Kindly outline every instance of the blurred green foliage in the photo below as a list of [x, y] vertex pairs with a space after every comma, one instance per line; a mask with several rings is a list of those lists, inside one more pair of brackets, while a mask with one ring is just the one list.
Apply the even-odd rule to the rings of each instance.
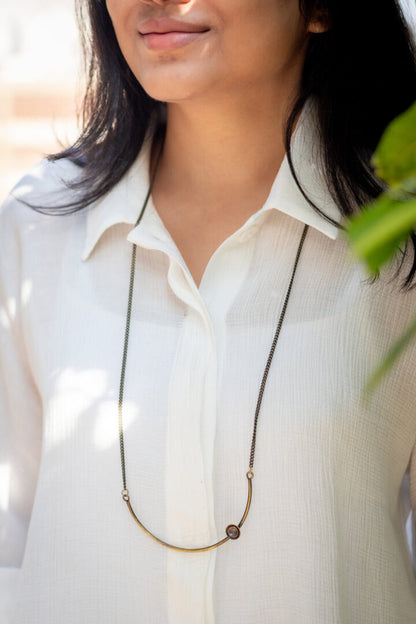
[[[376, 174], [386, 185], [386, 190], [372, 203], [364, 208], [362, 212], [351, 219], [346, 228], [347, 234], [354, 254], [365, 263], [371, 274], [377, 273], [383, 265], [389, 261], [397, 254], [399, 247], [407, 241], [411, 233], [416, 227], [416, 102], [412, 107], [392, 122], [383, 135], [372, 160]], [[371, 379], [367, 389], [372, 389], [391, 366], [406, 346], [416, 335], [416, 315], [415, 320], [404, 334], [392, 348]]]

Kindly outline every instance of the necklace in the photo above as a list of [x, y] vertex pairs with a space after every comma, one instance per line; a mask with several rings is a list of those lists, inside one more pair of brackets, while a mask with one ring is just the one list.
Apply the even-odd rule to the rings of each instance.
[[[241, 532], [241, 528], [245, 521], [250, 509], [252, 498], [252, 484], [254, 476], [253, 470], [256, 444], [258, 419], [267, 380], [273, 358], [288, 304], [298, 264], [308, 229], [306, 224], [301, 236], [292, 270], [291, 276], [281, 312], [273, 338], [263, 375], [257, 400], [253, 425], [251, 446], [249, 460], [249, 468], [246, 474], [248, 491], [246, 504], [242, 518], [238, 524], [229, 524], [225, 530], [225, 537], [210, 545], [196, 548], [188, 548], [171, 544], [159, 538], [144, 526], [135, 512], [132, 505], [129, 491], [127, 486], [123, 421], [123, 411], [125, 378], [133, 301], [135, 275], [136, 255], [137, 246], [133, 244], [132, 251], [127, 309], [120, 380], [118, 408], [120, 454], [123, 488], [121, 494], [133, 519], [148, 536], [156, 542], [172, 550], [183, 552], [203, 552], [212, 550], [231, 540], [239, 539]], [[139, 225], [148, 203], [156, 174], [156, 169], [152, 177], [147, 194], [135, 226]]]

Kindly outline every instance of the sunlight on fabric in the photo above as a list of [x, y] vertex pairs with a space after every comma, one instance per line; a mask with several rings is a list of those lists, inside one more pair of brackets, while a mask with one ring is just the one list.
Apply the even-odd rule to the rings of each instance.
[[0, 326], [7, 330], [10, 329], [10, 321], [4, 308], [1, 308], [0, 311]]
[[47, 412], [51, 415], [51, 423], [59, 422], [59, 426], [53, 427], [53, 434], [51, 431], [50, 441], [53, 446], [69, 438], [78, 425], [79, 418], [89, 410], [97, 399], [101, 399], [105, 393], [107, 386], [107, 372], [99, 369], [87, 370], [77, 370], [73, 368], [66, 368], [59, 376], [54, 391], [54, 395], [47, 408]]
[[[118, 425], [118, 406], [116, 401], [108, 401], [101, 404], [97, 418], [94, 434], [94, 441], [97, 448], [101, 450], [105, 450], [118, 442], [119, 438]], [[137, 418], [139, 411], [137, 404], [128, 401], [124, 403], [123, 416], [123, 422], [125, 431], [133, 421]]]
[[0, 510], [7, 511], [9, 506], [10, 492], [10, 480], [11, 472], [9, 464], [0, 464]]
[[33, 287], [32, 281], [30, 280], [25, 280], [22, 285], [22, 304], [25, 305], [29, 302]]
[[7, 300], [6, 307], [8, 311], [11, 318], [14, 319], [16, 316], [16, 311], [17, 307], [15, 298], [9, 297]]

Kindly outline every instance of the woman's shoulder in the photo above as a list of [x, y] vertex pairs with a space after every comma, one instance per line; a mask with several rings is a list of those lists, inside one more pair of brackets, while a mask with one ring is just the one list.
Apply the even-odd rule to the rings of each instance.
[[75, 182], [83, 169], [68, 159], [62, 159], [55, 161], [44, 159], [29, 170], [17, 183], [12, 189], [0, 208], [0, 227], [7, 221], [25, 221], [35, 219], [42, 212], [52, 210], [67, 202], [71, 193], [71, 183]]

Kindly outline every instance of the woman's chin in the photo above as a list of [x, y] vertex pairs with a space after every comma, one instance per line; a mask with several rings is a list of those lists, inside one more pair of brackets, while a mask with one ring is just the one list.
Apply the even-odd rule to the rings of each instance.
[[142, 66], [140, 71], [135, 74], [138, 81], [149, 96], [156, 100], [166, 102], [180, 102], [197, 98], [205, 94], [209, 94], [210, 90], [217, 86], [218, 78], [207, 71], [203, 73], [199, 67], [192, 72], [188, 66], [184, 71], [180, 71], [179, 67], [164, 68], [152, 67], [146, 72]]
[[169, 85], [165, 84], [144, 84], [141, 82], [142, 86], [148, 95], [155, 100], [168, 103], [182, 102], [185, 101], [190, 100], [198, 94], [194, 86], [190, 84], [183, 84], [178, 81], [176, 84]]

